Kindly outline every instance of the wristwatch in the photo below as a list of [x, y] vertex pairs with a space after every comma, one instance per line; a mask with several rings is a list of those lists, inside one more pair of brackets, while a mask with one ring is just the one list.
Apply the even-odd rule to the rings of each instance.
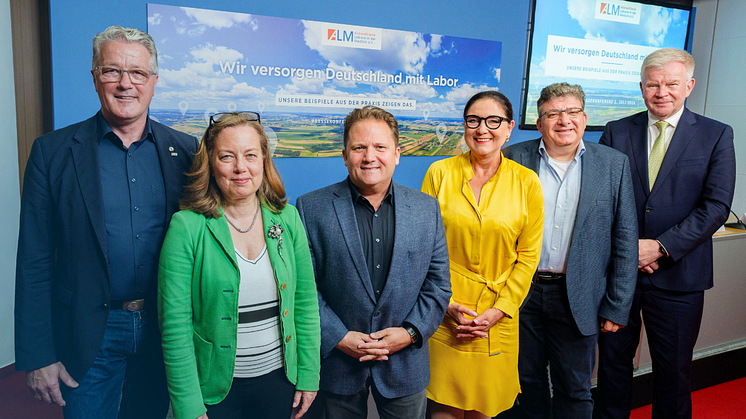
[[659, 245], [659, 251], [666, 257], [670, 256], [668, 252], [662, 243], [658, 240], [656, 238], [656, 241]]
[[412, 326], [407, 324], [403, 326], [405, 330], [409, 333], [411, 341], [412, 344], [416, 343], [419, 337], [418, 332]]

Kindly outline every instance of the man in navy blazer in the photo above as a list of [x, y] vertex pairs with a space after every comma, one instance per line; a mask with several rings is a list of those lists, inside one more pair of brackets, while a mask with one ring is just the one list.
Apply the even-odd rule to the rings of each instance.
[[[599, 332], [616, 332], [626, 325], [635, 288], [637, 267], [637, 227], [630, 170], [627, 156], [612, 149], [582, 140], [587, 120], [584, 110], [585, 96], [581, 86], [556, 83], [543, 88], [537, 103], [538, 111], [537, 127], [543, 136], [539, 139], [516, 144], [504, 150], [505, 156], [535, 171], [541, 179], [545, 205], [545, 222], [541, 258], [530, 295], [521, 311], [520, 328], [519, 372], [522, 391], [512, 411], [522, 418], [592, 418], [593, 406], [590, 390], [595, 361], [595, 351]], [[550, 392], [547, 364], [551, 370], [552, 396]]]
[[630, 414], [633, 360], [639, 342], [642, 311], [650, 349], [654, 377], [653, 418], [691, 418], [691, 370], [693, 351], [702, 318], [705, 290], [713, 286], [712, 234], [728, 219], [735, 183], [735, 156], [732, 127], [689, 111], [684, 104], [694, 86], [694, 60], [687, 52], [666, 47], [648, 55], [641, 67], [641, 92], [648, 111], [607, 124], [600, 142], [625, 153], [630, 158], [638, 221], [639, 254], [637, 287], [627, 329], [615, 334], [602, 336], [599, 342], [599, 375], [597, 407], [602, 418], [628, 418]]
[[451, 295], [448, 256], [445, 234], [437, 201], [423, 193], [392, 182], [392, 174], [399, 160], [398, 126], [394, 116], [382, 109], [370, 106], [352, 111], [345, 120], [343, 157], [350, 176], [344, 181], [298, 197], [296, 204], [307, 231], [318, 288], [321, 323], [321, 365], [320, 396], [317, 400], [319, 415], [328, 418], [366, 418], [368, 393], [370, 386], [381, 418], [424, 418], [426, 407], [426, 387], [429, 381], [429, 358], [427, 340], [435, 331], [442, 320]]
[[65, 418], [164, 418], [169, 407], [156, 314], [155, 291], [159, 252], [171, 215], [177, 210], [181, 189], [197, 148], [196, 139], [148, 119], [148, 109], [157, 80], [157, 55], [152, 37], [142, 31], [113, 26], [95, 36], [92, 76], [102, 109], [90, 119], [46, 134], [34, 142], [25, 172], [17, 260], [15, 321], [16, 369], [25, 370], [28, 384], [37, 399], [63, 406]]

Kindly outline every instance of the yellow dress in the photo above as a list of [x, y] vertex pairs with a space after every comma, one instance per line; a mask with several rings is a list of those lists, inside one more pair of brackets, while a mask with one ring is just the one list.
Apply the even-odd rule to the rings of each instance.
[[531, 170], [503, 157], [497, 172], [482, 188], [479, 206], [468, 182], [474, 177], [469, 153], [435, 162], [429, 169], [422, 184], [422, 191], [437, 198], [440, 204], [448, 245], [453, 296], [451, 300], [475, 311], [480, 314], [493, 306], [507, 315], [488, 331], [489, 338], [469, 341], [456, 338], [456, 323], [448, 314], [429, 341], [431, 373], [427, 396], [435, 402], [465, 410], [475, 410], [492, 417], [511, 407], [520, 389], [518, 370], [518, 310], [530, 287], [532, 277], [538, 265], [542, 241], [544, 211], [543, 194], [538, 176]]

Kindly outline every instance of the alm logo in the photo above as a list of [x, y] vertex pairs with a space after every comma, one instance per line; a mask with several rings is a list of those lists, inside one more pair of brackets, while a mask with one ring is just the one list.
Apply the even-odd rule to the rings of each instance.
[[616, 5], [608, 3], [601, 3], [600, 15], [601, 14], [619, 16], [620, 12], [620, 5]]
[[327, 40], [332, 41], [348, 42], [352, 42], [354, 33], [353, 31], [348, 31], [336, 29], [327, 29], [328, 34], [327, 35]]

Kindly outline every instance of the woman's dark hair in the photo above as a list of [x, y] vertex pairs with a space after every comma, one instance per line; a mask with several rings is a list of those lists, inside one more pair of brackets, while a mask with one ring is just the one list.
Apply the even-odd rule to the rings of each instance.
[[507, 97], [503, 94], [497, 91], [484, 91], [474, 95], [469, 99], [464, 108], [464, 119], [469, 114], [468, 112], [471, 106], [478, 101], [484, 99], [491, 99], [495, 101], [501, 105], [504, 109], [506, 113], [505, 117], [507, 117], [511, 122], [513, 119], [513, 111], [511, 103]]

